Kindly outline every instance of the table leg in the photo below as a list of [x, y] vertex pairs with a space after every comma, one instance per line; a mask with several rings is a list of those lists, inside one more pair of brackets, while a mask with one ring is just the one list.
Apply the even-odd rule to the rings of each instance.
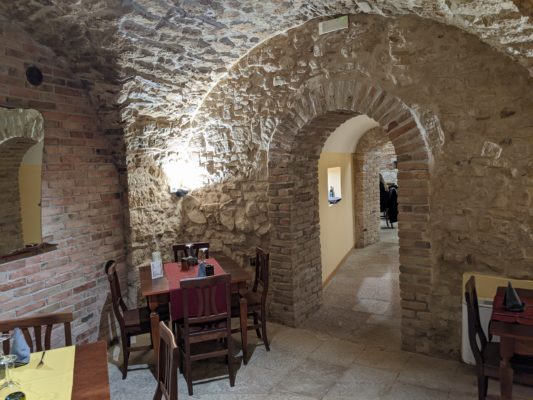
[[159, 321], [160, 323], [159, 315], [157, 311], [157, 308], [159, 305], [158, 301], [152, 298], [148, 302], [151, 312], [150, 317], [152, 337], [154, 352], [156, 356], [156, 364], [158, 357], [157, 358], [159, 343]]
[[247, 333], [248, 329], [247, 328], [247, 300], [243, 295], [240, 299], [240, 321], [241, 337], [243, 356], [243, 363], [247, 365], [248, 359], [248, 352]]
[[500, 377], [501, 395], [501, 399], [510, 400], [512, 399], [513, 377], [513, 370], [510, 361], [514, 354], [514, 339], [507, 337], [501, 337], [500, 348], [500, 354], [501, 358], [500, 365]]

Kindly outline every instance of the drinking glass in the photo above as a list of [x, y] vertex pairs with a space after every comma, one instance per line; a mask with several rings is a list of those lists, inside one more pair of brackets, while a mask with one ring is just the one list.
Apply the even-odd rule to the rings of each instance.
[[7, 355], [0, 356], [0, 364], [5, 364], [5, 378], [4, 383], [0, 386], [0, 390], [7, 388], [13, 388], [19, 386], [18, 382], [14, 380], [11, 376], [11, 368], [16, 360], [18, 356], [11, 354]]
[[10, 368], [13, 365], [17, 358], [17, 356], [12, 354], [4, 355], [3, 352], [3, 342], [10, 339], [10, 334], [0, 334], [0, 364], [3, 364], [5, 367], [5, 375], [3, 384], [0, 387], [0, 389], [18, 387], [18, 383], [11, 377]]

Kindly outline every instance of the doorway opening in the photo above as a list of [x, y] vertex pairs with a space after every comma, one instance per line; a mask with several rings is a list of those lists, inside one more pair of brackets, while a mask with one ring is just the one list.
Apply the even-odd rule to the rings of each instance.
[[332, 132], [345, 121], [358, 115], [367, 115], [381, 126], [384, 137], [391, 141], [397, 154], [399, 187], [409, 189], [409, 196], [401, 196], [399, 227], [402, 234], [399, 246], [402, 318], [401, 325], [401, 340], [403, 349], [426, 352], [431, 340], [431, 330], [427, 329], [427, 321], [431, 318], [430, 301], [432, 265], [429, 223], [429, 150], [410, 109], [398, 99], [379, 89], [367, 84], [348, 81], [328, 81], [302, 93], [292, 112], [277, 127], [270, 142], [268, 168], [271, 265], [272, 271], [271, 285], [272, 289], [271, 315], [280, 322], [294, 326], [301, 325], [319, 310], [323, 300], [318, 181], [319, 158], [324, 144]]
[[[391, 213], [387, 212], [388, 207], [393, 205], [388, 196], [392, 193], [397, 182], [396, 157], [394, 147], [377, 122], [365, 115], [360, 115], [349, 119], [332, 132], [324, 144], [318, 164], [318, 183], [321, 255], [323, 290], [323, 303], [321, 309], [306, 321], [305, 326], [339, 338], [368, 344], [385, 346], [396, 350], [400, 350], [400, 334], [399, 253], [397, 229], [390, 228], [398, 219]], [[342, 203], [333, 201], [342, 192]], [[382, 214], [383, 205], [387, 206]]]

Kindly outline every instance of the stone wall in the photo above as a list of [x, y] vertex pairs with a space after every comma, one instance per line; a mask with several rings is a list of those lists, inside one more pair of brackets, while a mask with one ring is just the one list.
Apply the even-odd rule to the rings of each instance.
[[[20, 317], [38, 313], [69, 311], [74, 312], [73, 337], [77, 343], [108, 337], [110, 314], [107, 306], [109, 290], [102, 263], [108, 259], [117, 259], [123, 279], [125, 271], [125, 256], [123, 230], [123, 194], [113, 156], [114, 141], [105, 135], [82, 83], [51, 50], [35, 42], [27, 34], [3, 20], [0, 35], [0, 107], [31, 108], [40, 112], [44, 120], [44, 147], [42, 185], [42, 215], [43, 241], [58, 243], [58, 249], [48, 253], [0, 265], [0, 319]], [[29, 65], [35, 65], [42, 70], [44, 77], [42, 85], [35, 87], [26, 82], [25, 71]]]
[[[314, 149], [307, 146], [307, 128], [324, 115], [337, 122], [338, 112], [365, 113], [378, 120], [398, 154], [398, 178], [401, 189], [400, 220], [400, 245], [403, 346], [407, 349], [445, 355], [457, 355], [460, 347], [461, 274], [468, 269], [521, 277], [529, 275], [529, 225], [528, 162], [531, 131], [531, 83], [526, 70], [469, 35], [450, 27], [413, 17], [386, 18], [360, 15], [350, 17], [350, 29], [319, 37], [315, 20], [261, 44], [233, 67], [228, 76], [215, 87], [185, 129], [170, 128], [166, 140], [162, 134], [158, 139], [165, 151], [141, 151], [150, 147], [147, 140], [132, 136], [129, 140], [137, 146], [134, 152], [160, 166], [170, 157], [189, 159], [205, 172], [204, 186], [192, 194], [220, 192], [227, 186], [269, 182], [268, 204], [271, 228], [269, 234], [273, 279], [272, 315], [282, 321], [296, 324], [320, 304], [320, 287], [316, 284], [318, 223], [315, 219], [315, 194], [303, 184], [316, 178]], [[226, 232], [227, 253], [242, 252], [247, 247], [238, 231]], [[268, 236], [246, 235], [254, 242], [265, 240]], [[176, 223], [183, 236], [192, 228]], [[478, 187], [483, 196], [475, 195], [470, 187]], [[172, 209], [164, 202], [159, 207]], [[217, 221], [216, 210], [212, 220]]]
[[[91, 81], [90, 93], [99, 106], [100, 116], [107, 122], [115, 124], [125, 120], [132, 124], [139, 116], [171, 120], [181, 126], [189, 123], [198, 107], [214, 85], [230, 71], [232, 66], [256, 46], [286, 30], [317, 18], [332, 17], [348, 14], [375, 15], [393, 18], [410, 15], [463, 29], [529, 68], [533, 76], [532, 28], [530, 0], [493, 0], [479, 1], [449, 0], [372, 0], [358, 1], [336, 0], [262, 0], [214, 0], [191, 1], [148, 0], [122, 1], [96, 0], [77, 2], [69, 0], [40, 1], [30, 0], [0, 1], [0, 14], [24, 25], [26, 29], [54, 49], [58, 56], [65, 57], [82, 78]], [[114, 95], [121, 89], [119, 100], [128, 110], [121, 117], [113, 111]]]

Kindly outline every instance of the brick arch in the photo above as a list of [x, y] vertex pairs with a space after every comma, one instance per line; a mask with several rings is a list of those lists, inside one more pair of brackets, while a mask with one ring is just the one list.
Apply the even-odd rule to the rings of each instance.
[[320, 306], [322, 291], [318, 201], [318, 161], [322, 147], [330, 133], [346, 120], [358, 114], [365, 114], [379, 122], [384, 132], [394, 145], [398, 160], [400, 195], [400, 279], [403, 315], [402, 324], [403, 348], [426, 352], [430, 341], [422, 339], [428, 336], [430, 313], [429, 297], [432, 273], [431, 246], [429, 227], [429, 169], [431, 154], [414, 117], [402, 101], [378, 88], [363, 82], [340, 80], [322, 82], [304, 90], [274, 132], [270, 143], [268, 164], [269, 200], [269, 214], [271, 225], [270, 247], [272, 268], [272, 289], [271, 312], [274, 318], [289, 325], [298, 325]]
[[37, 110], [29, 109], [10, 109], [0, 108], [0, 144], [14, 138], [24, 138], [37, 142], [44, 139], [44, 121], [42, 115]]

